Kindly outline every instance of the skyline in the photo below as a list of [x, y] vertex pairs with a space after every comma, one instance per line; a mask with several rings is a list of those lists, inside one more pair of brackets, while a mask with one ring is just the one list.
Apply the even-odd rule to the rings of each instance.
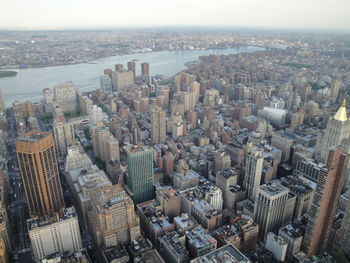
[[155, 0], [143, 1], [138, 0], [133, 3], [107, 1], [103, 4], [93, 0], [84, 1], [77, 0], [72, 3], [66, 0], [57, 2], [34, 0], [25, 1], [21, 0], [14, 0], [5, 4], [0, 11], [0, 30], [57, 30], [80, 29], [95, 29], [129, 27], [159, 27], [206, 26], [271, 29], [295, 29], [350, 31], [350, 24], [346, 10], [350, 10], [350, 1], [342, 0], [323, 0], [319, 1], [313, 0], [302, 1], [298, 0], [288, 0], [284, 1], [272, 0], [261, 1], [257, 0], [223, 0], [219, 2], [207, 0], [199, 2], [194, 0], [179, 0], [175, 2]]

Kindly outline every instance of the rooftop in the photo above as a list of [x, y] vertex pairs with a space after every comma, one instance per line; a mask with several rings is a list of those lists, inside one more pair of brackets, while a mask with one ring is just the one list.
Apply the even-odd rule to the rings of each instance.
[[287, 188], [276, 182], [271, 182], [271, 183], [260, 186], [260, 190], [266, 193], [271, 196], [274, 196], [289, 192], [288, 188]]
[[135, 259], [134, 262], [143, 263], [165, 263], [165, 262], [156, 249], [151, 249], [153, 250], [150, 250], [145, 253], [140, 257]]
[[202, 226], [198, 226], [196, 227], [190, 231], [186, 231], [186, 235], [189, 243], [197, 248], [197, 249], [206, 247], [211, 245], [217, 243], [216, 239], [211, 236], [208, 232], [204, 230]]
[[174, 220], [175, 225], [182, 229], [191, 229], [197, 225], [196, 221], [191, 217], [187, 214], [181, 214], [181, 216], [175, 217]]
[[302, 237], [302, 233], [300, 229], [296, 227], [295, 228], [292, 224], [288, 224], [288, 225], [283, 226], [285, 227], [280, 228], [280, 232], [282, 231], [294, 239], [297, 238]]
[[129, 258], [129, 256], [124, 247], [119, 247], [113, 246], [111, 247], [110, 247], [103, 249], [103, 253], [106, 258], [109, 261], [107, 262], [112, 262], [113, 260], [118, 259], [125, 257]]
[[64, 209], [62, 217], [57, 214], [51, 217], [47, 217], [45, 221], [40, 221], [38, 217], [30, 219], [27, 220], [27, 227], [29, 231], [38, 228], [44, 227], [67, 220], [72, 218], [77, 217], [77, 215], [74, 207], [72, 205], [72, 207]]
[[176, 255], [176, 257], [184, 257], [188, 256], [188, 252], [186, 248], [179, 239], [179, 234], [178, 234], [174, 231], [172, 232], [168, 232], [163, 236], [159, 238], [159, 242], [168, 250], [170, 250], [173, 255]]
[[33, 131], [19, 136], [17, 139], [19, 141], [31, 143], [37, 142], [46, 137], [50, 135], [50, 133], [46, 133], [42, 132]]
[[229, 244], [210, 252], [203, 256], [197, 258], [191, 261], [191, 263], [243, 263], [248, 263], [250, 262], [248, 258], [243, 255], [238, 249], [231, 244]]
[[107, 211], [117, 206], [121, 203], [127, 203], [132, 204], [132, 202], [131, 198], [127, 195], [124, 189], [119, 185], [112, 185], [102, 190], [104, 191], [98, 196], [94, 198], [93, 197], [93, 201], [97, 206], [100, 211]]
[[169, 227], [171, 224], [168, 219], [169, 218], [165, 216], [160, 209], [159, 205], [160, 205], [158, 201], [156, 200], [151, 200], [138, 204], [137, 207], [138, 211], [142, 213], [147, 219], [155, 230], [160, 230], [160, 229]]

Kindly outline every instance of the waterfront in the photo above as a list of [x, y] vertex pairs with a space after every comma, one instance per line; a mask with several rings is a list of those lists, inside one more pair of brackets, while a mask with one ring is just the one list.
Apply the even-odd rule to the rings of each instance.
[[12, 102], [16, 100], [21, 101], [27, 100], [38, 101], [43, 98], [42, 91], [45, 88], [52, 88], [56, 85], [66, 81], [73, 81], [76, 87], [83, 91], [93, 90], [99, 88], [100, 84], [99, 77], [103, 74], [103, 70], [107, 68], [114, 69], [114, 65], [118, 63], [126, 65], [127, 61], [136, 60], [137, 68], [137, 74], [140, 74], [140, 63], [145, 62], [150, 63], [150, 71], [151, 75], [161, 74], [169, 77], [185, 69], [184, 63], [199, 59], [197, 58], [202, 55], [219, 54], [223, 55], [257, 51], [264, 49], [257, 47], [246, 47], [238, 49], [236, 48], [213, 50], [173, 51], [165, 51], [144, 53], [130, 54], [105, 58], [93, 61], [88, 63], [62, 66], [24, 69], [18, 70], [17, 76], [12, 77], [0, 78], [0, 87], [5, 95], [6, 105], [10, 106]]

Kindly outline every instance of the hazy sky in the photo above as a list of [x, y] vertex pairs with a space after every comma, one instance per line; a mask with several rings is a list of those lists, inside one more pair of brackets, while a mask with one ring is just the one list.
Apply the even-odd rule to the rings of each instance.
[[215, 25], [263, 27], [306, 28], [350, 30], [350, 0], [171, 0], [59, 0], [0, 0], [0, 28], [5, 29], [56, 29], [76, 27], [89, 28], [93, 27], [139, 25], [151, 26], [158, 25]]

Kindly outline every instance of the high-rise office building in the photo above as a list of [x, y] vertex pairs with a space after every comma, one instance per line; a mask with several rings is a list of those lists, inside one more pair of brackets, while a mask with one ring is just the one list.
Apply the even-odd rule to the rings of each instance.
[[119, 141], [114, 137], [111, 135], [110, 137], [104, 138], [104, 156], [103, 160], [105, 161], [114, 160], [120, 160]]
[[333, 219], [336, 212], [338, 202], [345, 177], [349, 156], [343, 152], [343, 149], [339, 146], [335, 146], [330, 149], [327, 162], [326, 167], [322, 168], [319, 174], [316, 188], [309, 215], [309, 218], [305, 233], [303, 244], [303, 249], [309, 257], [313, 255], [323, 253], [326, 248], [333, 222]]
[[112, 76], [112, 81], [113, 89], [117, 91], [122, 91], [126, 88], [132, 86], [134, 83], [134, 75], [132, 71], [127, 70], [123, 70], [121, 71], [113, 71]]
[[338, 97], [338, 93], [340, 88], [342, 84], [341, 78], [340, 80], [339, 78], [333, 81], [332, 82], [330, 90], [331, 90], [331, 96], [334, 100], [335, 99]]
[[55, 120], [53, 124], [53, 135], [54, 137], [57, 154], [64, 157], [67, 153], [67, 147], [74, 144], [74, 133], [73, 124], [68, 122], [57, 120]]
[[95, 126], [98, 122], [102, 122], [103, 121], [103, 117], [102, 110], [101, 108], [95, 105], [94, 104], [92, 108], [89, 112], [89, 118], [90, 124], [91, 126]]
[[108, 127], [98, 123], [98, 125], [96, 126], [91, 127], [91, 135], [92, 141], [93, 151], [95, 158], [97, 158], [101, 160], [104, 160], [105, 152], [104, 146], [105, 146], [104, 142], [105, 138], [109, 138], [110, 137], [110, 133]]
[[56, 103], [57, 104], [61, 107], [63, 111], [75, 111], [77, 108], [77, 89], [74, 85], [73, 82], [66, 82], [54, 87], [54, 99]]
[[150, 200], [153, 196], [154, 189], [153, 158], [153, 151], [143, 146], [133, 146], [128, 148], [127, 149], [127, 169], [128, 171], [126, 179], [126, 184], [131, 192], [131, 196], [136, 204]]
[[46, 87], [43, 91], [44, 99], [44, 103], [47, 104], [52, 104], [53, 102], [53, 95], [51, 89], [47, 88]]
[[290, 196], [288, 188], [285, 187], [276, 182], [274, 182], [267, 184], [263, 185], [258, 188], [256, 198], [255, 200], [254, 213], [255, 220], [259, 225], [261, 239], [265, 239], [266, 233], [273, 232], [277, 233], [280, 227], [284, 224], [289, 222], [292, 218], [294, 207], [295, 197]]
[[115, 64], [115, 70], [118, 71], [123, 71], [124, 69], [124, 68], [123, 64]]
[[316, 157], [315, 159], [319, 162], [325, 163], [328, 158], [329, 148], [335, 146], [341, 145], [344, 139], [349, 138], [350, 134], [350, 121], [347, 116], [346, 105], [345, 104], [345, 99], [335, 115], [329, 119], [327, 124], [327, 128], [320, 133], [317, 140], [316, 149]]
[[64, 209], [62, 216], [56, 214], [44, 221], [42, 221], [38, 218], [34, 218], [27, 221], [28, 232], [35, 260], [37, 262], [55, 253], [64, 253], [67, 255], [72, 255], [83, 247], [82, 244], [78, 220], [74, 207]]
[[48, 214], [60, 211], [64, 207], [64, 203], [55, 151], [52, 135], [48, 133], [32, 131], [31, 132], [23, 134], [16, 140], [16, 152], [24, 187], [29, 209], [29, 213], [31, 217], [37, 216], [42, 217]]
[[104, 75], [100, 77], [100, 86], [102, 90], [107, 91], [112, 91], [112, 82], [111, 77], [107, 75]]
[[150, 75], [149, 68], [149, 66], [150, 68], [149, 63], [144, 62], [146, 63], [141, 63], [141, 75], [145, 75], [149, 76]]
[[291, 150], [294, 143], [294, 139], [290, 136], [285, 133], [279, 132], [275, 132], [272, 134], [271, 141], [271, 145], [282, 151], [281, 163], [282, 162], [290, 162]]
[[133, 72], [134, 80], [135, 82], [136, 74], [136, 63], [134, 61], [130, 61], [127, 63], [127, 67], [129, 71]]
[[263, 159], [261, 151], [255, 150], [251, 150], [247, 153], [246, 157], [245, 176], [244, 182], [247, 195], [249, 199], [255, 200], [255, 195], [256, 197], [257, 190], [260, 185], [263, 166], [263, 162], [264, 158]]
[[154, 109], [150, 112], [151, 122], [151, 137], [153, 142], [156, 143], [162, 143], [166, 141], [166, 112], [157, 107], [158, 108]]
[[94, 239], [96, 247], [105, 247], [116, 246], [122, 244], [127, 244], [136, 239], [140, 235], [139, 222], [137, 215], [135, 214], [133, 201], [131, 199], [120, 185], [114, 185], [106, 188], [102, 191], [100, 195], [96, 195], [92, 200], [92, 208], [89, 214]]

